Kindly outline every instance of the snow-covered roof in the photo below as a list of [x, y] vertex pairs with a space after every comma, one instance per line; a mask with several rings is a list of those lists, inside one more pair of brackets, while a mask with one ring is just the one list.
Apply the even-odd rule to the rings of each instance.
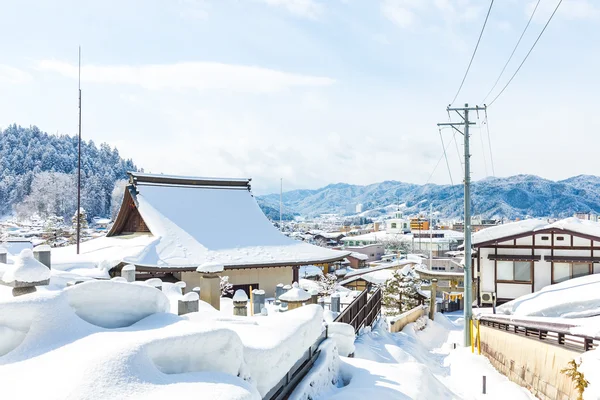
[[212, 180], [210, 185], [143, 184], [139, 183], [129, 191], [134, 200], [137, 210], [155, 239], [141, 253], [125, 258], [126, 262], [133, 263], [139, 266], [167, 268], [194, 269], [205, 262], [217, 262], [227, 267], [265, 265], [294, 265], [330, 262], [343, 259], [348, 253], [324, 248], [295, 240], [281, 234], [264, 215], [250, 191], [248, 186], [239, 186], [239, 182], [249, 182], [249, 180], [236, 180], [234, 186], [225, 185], [220, 187], [214, 187], [216, 180]]
[[544, 219], [529, 219], [496, 226], [484, 229], [473, 234], [473, 244], [476, 245], [478, 244], [523, 234], [532, 233], [549, 229], [559, 229], [596, 237], [600, 238], [600, 223], [592, 221], [579, 219], [574, 217], [571, 217], [551, 223]]
[[366, 255], [361, 253], [355, 252], [351, 252], [349, 255], [349, 256], [359, 260], [368, 260], [369, 256]]

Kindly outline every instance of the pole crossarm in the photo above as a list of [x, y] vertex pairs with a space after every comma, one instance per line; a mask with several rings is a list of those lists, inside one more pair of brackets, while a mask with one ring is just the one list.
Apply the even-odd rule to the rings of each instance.
[[[485, 111], [487, 107], [485, 104], [483, 107], [478, 106], [472, 107], [447, 107], [447, 111]], [[464, 118], [462, 115], [461, 116], [464, 120]]]

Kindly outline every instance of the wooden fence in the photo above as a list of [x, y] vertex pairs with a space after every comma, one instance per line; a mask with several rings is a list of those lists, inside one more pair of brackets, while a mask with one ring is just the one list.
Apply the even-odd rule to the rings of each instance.
[[342, 322], [352, 325], [357, 333], [361, 327], [370, 326], [377, 320], [381, 312], [382, 293], [381, 289], [377, 289], [373, 294], [369, 295], [367, 290], [364, 291], [349, 304], [340, 314], [335, 320], [335, 322]]

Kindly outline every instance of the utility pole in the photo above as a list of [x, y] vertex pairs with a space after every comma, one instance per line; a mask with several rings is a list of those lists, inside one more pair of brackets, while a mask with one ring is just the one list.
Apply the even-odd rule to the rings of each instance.
[[78, 58], [79, 65], [78, 80], [79, 107], [78, 142], [78, 170], [77, 197], [77, 206], [76, 215], [77, 223], [76, 227], [77, 231], [76, 234], [76, 238], [77, 242], [76, 249], [77, 254], [80, 254], [80, 233], [81, 203], [80, 205], [81, 199], [81, 87], [80, 83], [81, 67], [81, 47], [79, 47]]
[[[469, 135], [469, 127], [475, 123], [469, 121], [469, 111], [485, 111], [487, 106], [479, 107], [480, 106], [470, 107], [466, 103], [465, 106], [455, 108], [447, 107], [447, 112], [455, 111], [461, 117], [462, 121], [456, 122], [438, 123], [437, 126], [449, 126], [463, 135], [464, 141], [464, 240], [465, 259], [464, 274], [464, 346], [471, 346], [470, 328], [472, 317], [472, 279], [472, 262], [471, 211], [470, 188], [470, 158]], [[457, 126], [464, 126], [464, 132], [458, 129]]]

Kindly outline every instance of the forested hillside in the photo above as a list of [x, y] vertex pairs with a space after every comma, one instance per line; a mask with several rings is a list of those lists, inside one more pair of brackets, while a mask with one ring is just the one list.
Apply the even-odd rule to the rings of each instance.
[[[35, 126], [27, 128], [14, 125], [0, 131], [0, 215], [15, 213], [25, 217], [36, 213], [43, 217], [56, 215], [68, 218], [74, 214], [76, 209], [77, 145], [78, 141], [76, 136], [60, 135], [50, 135], [41, 131]], [[126, 171], [137, 169], [131, 160], [125, 160], [121, 158], [117, 149], [103, 143], [98, 146], [92, 141], [82, 141], [82, 206], [86, 211], [88, 218], [95, 216], [111, 216], [111, 194], [117, 180], [126, 178]]]

